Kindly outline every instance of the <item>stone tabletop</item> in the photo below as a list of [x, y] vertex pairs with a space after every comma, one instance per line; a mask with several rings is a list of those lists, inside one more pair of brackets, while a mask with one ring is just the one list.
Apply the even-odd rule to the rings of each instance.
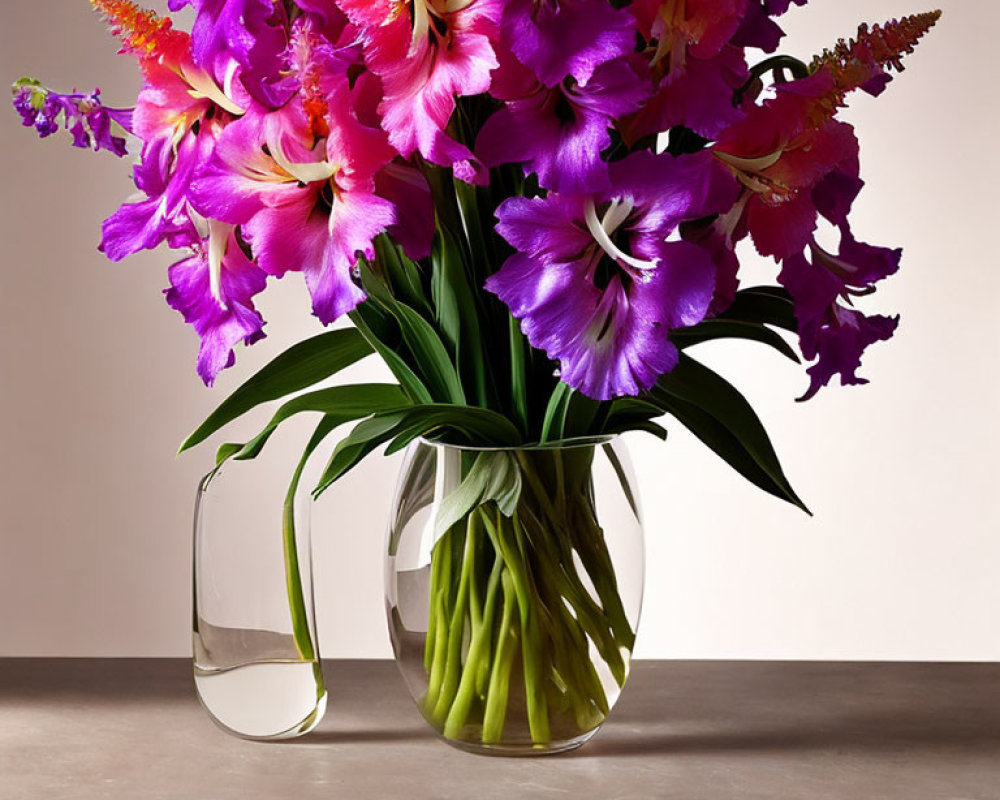
[[211, 723], [196, 701], [188, 662], [181, 660], [72, 660], [0, 659], [0, 799], [5, 800], [208, 800], [405, 798], [409, 800], [573, 798], [611, 800], [767, 798], [785, 800], [1000, 800], [1000, 664], [910, 664], [786, 662], [637, 662], [623, 698], [602, 731], [581, 750], [560, 756], [518, 759], [483, 758], [454, 750], [437, 740], [419, 716], [390, 661], [335, 661], [324, 664], [331, 699], [326, 717], [314, 733], [285, 743], [259, 743], [230, 738]]

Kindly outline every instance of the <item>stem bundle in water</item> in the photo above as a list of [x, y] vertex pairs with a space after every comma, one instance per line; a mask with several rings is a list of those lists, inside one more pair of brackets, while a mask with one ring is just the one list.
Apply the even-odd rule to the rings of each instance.
[[623, 607], [609, 549], [596, 517], [591, 476], [594, 447], [568, 451], [521, 451], [514, 460], [522, 488], [512, 513], [504, 513], [499, 502], [486, 496], [441, 535], [431, 553], [428, 630], [422, 659], [429, 683], [421, 704], [424, 715], [448, 739], [473, 745], [508, 745], [544, 748], [552, 742], [569, 742], [586, 736], [603, 722], [609, 710], [608, 691], [619, 691], [625, 680], [635, 635]]

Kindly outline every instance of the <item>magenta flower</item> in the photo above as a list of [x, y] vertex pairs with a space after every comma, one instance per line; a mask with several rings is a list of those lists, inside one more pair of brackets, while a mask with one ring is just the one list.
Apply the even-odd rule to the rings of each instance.
[[839, 374], [843, 385], [868, 383], [856, 374], [865, 348], [875, 342], [890, 339], [897, 326], [899, 317], [867, 316], [850, 307], [853, 297], [869, 294], [875, 290], [874, 283], [898, 271], [902, 250], [877, 247], [858, 242], [845, 224], [842, 228], [840, 250], [835, 256], [812, 242], [809, 248], [811, 259], [800, 253], [785, 259], [779, 279], [795, 299], [801, 345], [805, 358], [818, 360], [808, 371], [811, 381], [803, 400], [810, 398], [835, 375]]
[[606, 0], [508, 0], [502, 16], [501, 42], [523, 64], [528, 67], [544, 86], [551, 88], [571, 77], [579, 84], [587, 83], [597, 67], [609, 61], [632, 53], [635, 48], [635, 22], [627, 11], [616, 8]]
[[501, 52], [503, 66], [498, 72], [493, 94], [508, 101], [505, 107], [494, 112], [482, 127], [476, 143], [476, 152], [486, 165], [494, 166], [505, 163], [522, 163], [526, 172], [536, 172], [541, 186], [564, 194], [600, 191], [608, 186], [608, 166], [600, 156], [612, 143], [611, 131], [615, 120], [638, 109], [650, 92], [649, 81], [641, 78], [626, 59], [618, 59], [597, 67], [586, 84], [578, 84], [571, 76], [553, 88], [546, 88], [512, 58]]
[[610, 190], [592, 195], [549, 194], [546, 198], [510, 198], [499, 207], [497, 231], [517, 250], [485, 286], [508, 305], [531, 344], [559, 362], [562, 381], [599, 400], [639, 393], [676, 365], [679, 354], [667, 336], [670, 330], [695, 324], [706, 316], [715, 285], [712, 254], [692, 243], [668, 240], [681, 222], [720, 212], [731, 206], [738, 188], [707, 152], [680, 158], [642, 151], [612, 165]]
[[218, 373], [235, 362], [234, 347], [241, 342], [249, 346], [263, 337], [264, 320], [254, 307], [252, 297], [264, 290], [267, 276], [242, 251], [232, 226], [213, 223], [211, 234], [206, 240], [193, 235], [190, 244], [194, 254], [170, 267], [168, 274], [171, 286], [165, 293], [168, 304], [183, 315], [186, 322], [190, 323], [202, 339], [196, 367], [198, 374], [207, 385], [212, 385]]
[[137, 188], [146, 195], [145, 199], [123, 205], [103, 223], [103, 235], [100, 248], [111, 261], [118, 261], [141, 250], [154, 248], [165, 241], [174, 246], [185, 246], [187, 234], [192, 224], [188, 199], [188, 190], [195, 175], [205, 164], [214, 147], [215, 138], [221, 130], [220, 125], [208, 123], [198, 133], [185, 136], [177, 146], [176, 153], [169, 149], [167, 142], [156, 142], [143, 148], [143, 161], [134, 168], [134, 178]]
[[[713, 150], [745, 188], [735, 211], [716, 220], [706, 240], [738, 239], [749, 232], [758, 250], [783, 264], [779, 279], [795, 300], [801, 346], [806, 357], [819, 359], [809, 370], [812, 382], [804, 397], [810, 397], [838, 373], [843, 384], [864, 382], [856, 374], [864, 347], [891, 336], [898, 320], [887, 317], [868, 317], [842, 304], [854, 296], [874, 292], [874, 284], [897, 270], [902, 252], [860, 243], [852, 236], [846, 216], [863, 184], [859, 177], [858, 142], [851, 127], [834, 119], [849, 93], [858, 89], [874, 94], [880, 93], [890, 79], [889, 68], [901, 69], [901, 60], [936, 21], [938, 14], [926, 14], [888, 23], [885, 27], [862, 27], [856, 41], [842, 42], [815, 62], [811, 76], [777, 86], [775, 96], [749, 111], [745, 118], [721, 134]], [[840, 250], [835, 257], [817, 244], [814, 235], [820, 216], [841, 229]], [[787, 10], [788, 2], [775, 2], [774, 10]]]
[[628, 137], [633, 140], [682, 125], [711, 140], [725, 128], [741, 118], [742, 112], [734, 103], [734, 95], [749, 77], [742, 50], [729, 44], [747, 11], [747, 0], [689, 0], [683, 4], [670, 0], [637, 0], [629, 7], [636, 16], [640, 31], [649, 44], [647, 52], [656, 86], [655, 95], [627, 125]]
[[379, 108], [391, 145], [406, 159], [416, 151], [433, 163], [453, 168], [456, 176], [468, 182], [482, 182], [486, 179], [481, 166], [469, 149], [446, 133], [458, 96], [475, 95], [486, 91], [490, 85], [490, 74], [498, 65], [493, 49], [503, 3], [499, 0], [412, 0], [406, 2], [339, 0], [339, 4], [354, 24], [360, 27], [365, 43], [365, 60], [370, 70], [381, 79], [384, 87], [384, 98]]
[[191, 189], [195, 207], [205, 216], [239, 225], [263, 271], [279, 277], [289, 271], [302, 271], [312, 296], [314, 312], [325, 325], [354, 308], [365, 296], [351, 276], [358, 251], [373, 257], [372, 239], [397, 221], [393, 204], [375, 194], [375, 176], [394, 156], [383, 131], [362, 125], [351, 111], [349, 95], [340, 94], [330, 98], [327, 139], [318, 139], [303, 104], [297, 98], [275, 113], [256, 106], [224, 131], [212, 159]]

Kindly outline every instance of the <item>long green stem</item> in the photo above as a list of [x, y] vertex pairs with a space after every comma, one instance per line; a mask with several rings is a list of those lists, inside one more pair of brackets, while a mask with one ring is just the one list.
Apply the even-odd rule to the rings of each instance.
[[446, 535], [439, 540], [432, 554], [432, 559], [436, 559], [440, 562], [439, 583], [430, 599], [432, 616], [436, 616], [435, 631], [428, 689], [424, 702], [425, 711], [432, 713], [439, 697], [444, 676], [446, 654], [448, 647], [448, 632], [445, 621], [448, 616], [449, 584], [451, 577], [451, 538]]
[[512, 578], [509, 570], [503, 570], [502, 577], [504, 608], [501, 621], [496, 651], [488, 689], [483, 721], [482, 740], [484, 744], [498, 744], [501, 740], [507, 712], [510, 678], [519, 638], [514, 615], [516, 601]]
[[474, 581], [475, 554], [475, 516], [471, 514], [468, 518], [466, 537], [458, 590], [448, 628], [448, 642], [446, 659], [441, 687], [433, 712], [435, 718], [441, 720], [446, 718], [457, 691], [461, 669], [461, 650], [469, 605], [470, 587]]
[[[309, 459], [318, 447], [337, 425], [337, 421], [332, 416], [323, 416], [306, 446], [292, 477], [284, 499], [282, 511], [282, 540], [287, 594], [294, 641], [302, 660], [312, 661], [317, 658], [317, 649], [313, 643], [301, 576], [295, 522], [295, 500], [300, 481]], [[319, 686], [321, 691], [325, 691], [320, 680]]]
[[550, 740], [550, 736], [541, 665], [541, 645], [537, 604], [532, 601], [532, 589], [518, 543], [507, 528], [508, 523], [498, 509], [494, 524], [484, 517], [487, 529], [510, 571], [520, 615], [524, 679], [529, 727], [534, 744], [544, 744]]
[[444, 729], [444, 736], [451, 738], [458, 738], [467, 718], [477, 691], [477, 686], [484, 672], [480, 666], [488, 656], [493, 631], [492, 629], [498, 591], [502, 579], [503, 563], [500, 559], [496, 559], [489, 579], [484, 614], [480, 624], [474, 631], [470, 645], [467, 659], [455, 699], [448, 713]]

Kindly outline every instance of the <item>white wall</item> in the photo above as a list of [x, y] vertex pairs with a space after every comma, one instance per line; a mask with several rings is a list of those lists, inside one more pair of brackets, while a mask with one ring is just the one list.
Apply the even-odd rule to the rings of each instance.
[[[816, 515], [812, 519], [754, 490], [674, 425], [667, 446], [641, 437], [632, 441], [649, 523], [648, 592], [638, 654], [647, 657], [1000, 660], [1000, 513], [997, 509], [1000, 392], [995, 311], [1000, 285], [996, 249], [998, 90], [990, 53], [1000, 17], [997, 7], [967, 0], [943, 0], [946, 17], [879, 102], [857, 97], [847, 117], [861, 129], [866, 188], [854, 216], [856, 232], [876, 242], [907, 247], [903, 270], [876, 295], [877, 308], [904, 315], [896, 339], [873, 349], [864, 366], [870, 387], [827, 390], [805, 405], [792, 402], [805, 386], [801, 373], [777, 356], [735, 344], [701, 353], [745, 391], [768, 425], [791, 478]], [[111, 265], [95, 251], [100, 222], [130, 191], [127, 164], [69, 148], [65, 139], [36, 142], [11, 113], [0, 114], [0, 248], [0, 655], [185, 655], [189, 647], [189, 531], [194, 485], [211, 460], [209, 447], [175, 460], [176, 444], [228, 391], [277, 352], [315, 330], [302, 289], [287, 281], [263, 301], [271, 338], [246, 353], [213, 391], [204, 390], [193, 372], [196, 338], [159, 297], [170, 255], [158, 252]], [[316, 548], [322, 646], [327, 656], [387, 656], [381, 592], [381, 543], [398, 460], [373, 458], [327, 495], [317, 515]], [[108, 102], [129, 102], [136, 76], [84, 4], [52, 0], [3, 0], [0, 76], [34, 75], [56, 86], [102, 87]], [[788, 52], [808, 55], [867, 20], [924, 10], [896, 0], [816, 2], [787, 16]], [[354, 370], [352, 377], [378, 378], [374, 363]]]

